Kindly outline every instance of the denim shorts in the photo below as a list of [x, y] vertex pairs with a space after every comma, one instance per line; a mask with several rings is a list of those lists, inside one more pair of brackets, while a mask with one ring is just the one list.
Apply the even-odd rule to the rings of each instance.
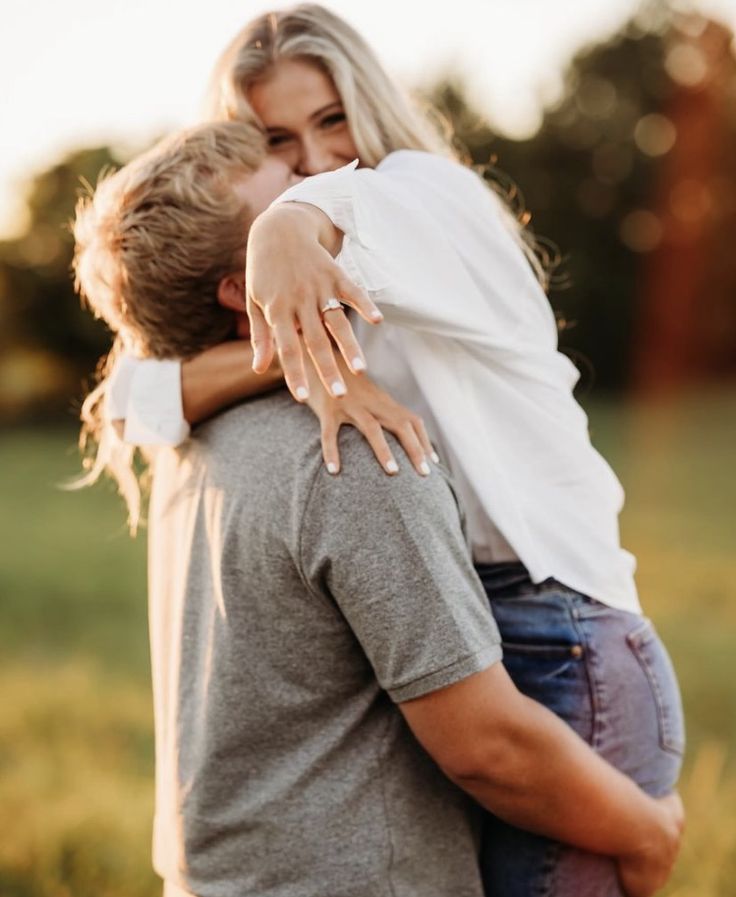
[[[520, 563], [477, 565], [502, 637], [505, 668], [520, 691], [546, 706], [570, 725], [595, 751], [654, 796], [662, 796], [674, 790], [684, 753], [684, 723], [679, 689], [671, 661], [651, 622], [643, 616], [611, 608], [550, 579], [535, 586]], [[485, 812], [481, 848], [481, 866], [486, 897], [622, 897], [613, 860], [519, 830]], [[584, 814], [584, 806], [573, 811]]]

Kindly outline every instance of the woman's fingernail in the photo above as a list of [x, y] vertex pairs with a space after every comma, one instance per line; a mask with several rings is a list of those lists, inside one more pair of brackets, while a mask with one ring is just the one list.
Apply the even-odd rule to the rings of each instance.
[[393, 474], [399, 471], [398, 465], [393, 458], [386, 463], [385, 467], [388, 472]]
[[430, 456], [432, 461], [437, 464], [440, 463], [440, 459], [438, 454], [434, 451], [433, 450]]
[[309, 396], [309, 391], [303, 386], [301, 386], [296, 389], [296, 395], [297, 399], [301, 401], [305, 401]]
[[380, 310], [376, 308], [372, 310], [371, 314], [371, 318], [376, 321], [379, 321], [383, 319], [383, 315]]
[[334, 396], [342, 396], [346, 394], [347, 390], [344, 384], [339, 381], [334, 381], [331, 387], [331, 391]]
[[359, 371], [364, 371], [366, 368], [366, 364], [364, 360], [360, 357], [356, 357], [352, 361], [352, 366], [354, 370]]
[[431, 472], [428, 464], [424, 460], [420, 465], [419, 469], [421, 474], [424, 476], [429, 476]]
[[334, 475], [338, 473], [338, 465], [333, 462], [327, 462], [326, 466], [328, 473]]

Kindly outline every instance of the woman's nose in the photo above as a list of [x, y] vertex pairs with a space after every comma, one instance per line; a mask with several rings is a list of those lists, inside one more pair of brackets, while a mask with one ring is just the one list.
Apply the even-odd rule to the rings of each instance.
[[335, 166], [332, 154], [328, 151], [326, 147], [320, 145], [318, 141], [310, 140], [305, 140], [302, 144], [302, 150], [298, 164], [296, 168], [296, 174], [305, 177], [333, 170]]

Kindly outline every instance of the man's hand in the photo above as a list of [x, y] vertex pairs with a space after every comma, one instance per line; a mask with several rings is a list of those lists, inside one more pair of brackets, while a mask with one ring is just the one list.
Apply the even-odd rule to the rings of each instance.
[[667, 881], [671, 873], [678, 854], [685, 822], [684, 809], [679, 795], [675, 793], [659, 800], [662, 811], [662, 822], [659, 840], [642, 846], [641, 850], [634, 854], [618, 858], [618, 868], [621, 884], [628, 897], [649, 897], [657, 892]]
[[350, 280], [332, 258], [340, 249], [343, 236], [326, 215], [314, 206], [298, 203], [284, 203], [268, 209], [257, 218], [249, 234], [246, 271], [246, 301], [254, 353], [253, 369], [258, 373], [266, 372], [277, 350], [287, 385], [295, 400], [305, 401], [310, 394], [304, 364], [304, 349], [308, 353], [326, 389], [335, 397], [346, 394], [346, 385], [336, 363], [332, 338], [353, 374], [365, 370], [365, 359], [346, 315], [339, 305], [331, 310], [324, 311], [330, 300], [352, 307], [369, 323], [380, 323], [382, 315], [365, 291]]
[[622, 883], [630, 897], [648, 897], [667, 879], [679, 848], [682, 826], [682, 807], [676, 795], [658, 801], [647, 795], [634, 781], [608, 764], [566, 724], [546, 708], [518, 692], [501, 663], [454, 684], [399, 705], [414, 735], [448, 776], [491, 812], [510, 824], [615, 860]]

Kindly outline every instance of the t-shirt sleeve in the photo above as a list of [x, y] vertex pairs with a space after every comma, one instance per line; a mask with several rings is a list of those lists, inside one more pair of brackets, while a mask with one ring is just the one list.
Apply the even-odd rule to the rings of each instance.
[[188, 437], [190, 429], [183, 413], [181, 389], [181, 363], [175, 360], [139, 359], [126, 354], [119, 358], [111, 374], [106, 397], [106, 415], [109, 420], [121, 420], [125, 421], [123, 439], [126, 443], [143, 446], [162, 445], [176, 446]]
[[342, 472], [337, 478], [321, 470], [314, 481], [304, 515], [300, 540], [300, 564], [309, 588], [333, 599], [360, 643], [381, 686], [395, 702], [403, 702], [453, 684], [501, 660], [500, 637], [482, 587], [474, 569], [462, 529], [455, 496], [439, 467], [427, 478], [420, 478], [407, 465], [396, 477], [387, 477], [376, 463], [367, 444], [355, 430], [345, 428], [341, 435]]

